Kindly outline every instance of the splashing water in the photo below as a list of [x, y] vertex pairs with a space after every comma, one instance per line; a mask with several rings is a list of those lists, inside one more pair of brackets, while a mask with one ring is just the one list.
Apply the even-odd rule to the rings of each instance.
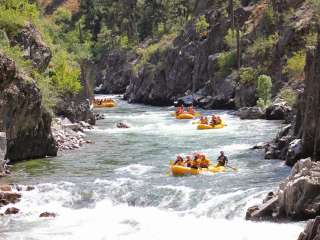
[[[13, 175], [5, 180], [23, 184], [35, 184], [36, 190], [29, 192], [24, 192], [22, 200], [16, 206], [22, 210], [17, 216], [0, 217], [0, 239], [106, 239], [110, 240], [189, 239], [263, 240], [272, 238], [286, 240], [296, 239], [302, 228], [302, 224], [296, 223], [284, 224], [248, 222], [244, 220], [245, 211], [250, 206], [259, 202], [267, 192], [275, 189], [280, 181], [286, 177], [290, 170], [279, 161], [264, 160], [262, 152], [250, 150], [251, 146], [259, 142], [270, 140], [280, 128], [280, 122], [257, 120], [241, 121], [230, 112], [224, 111], [202, 111], [203, 115], [220, 114], [228, 125], [225, 129], [198, 131], [192, 120], [176, 120], [169, 113], [174, 109], [165, 107], [152, 107], [140, 105], [131, 105], [119, 100], [118, 108], [98, 110], [107, 117], [99, 122], [94, 130], [87, 132], [88, 137], [96, 143], [85, 146], [79, 150], [65, 153], [56, 158], [23, 162], [15, 165]], [[173, 177], [167, 175], [169, 161], [175, 158], [176, 154], [186, 155], [196, 151], [205, 152], [214, 162], [220, 150], [224, 150], [228, 156], [231, 164], [239, 169], [237, 173], [232, 172], [184, 177]], [[42, 219], [37, 216], [44, 211], [56, 212], [58, 216], [53, 219]], [[132, 127], [128, 129], [117, 129], [115, 125], [119, 121], [124, 121]]]

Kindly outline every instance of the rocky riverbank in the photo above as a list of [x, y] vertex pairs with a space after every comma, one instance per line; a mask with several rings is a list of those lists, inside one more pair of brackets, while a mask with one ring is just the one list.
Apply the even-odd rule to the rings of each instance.
[[[299, 235], [299, 240], [312, 240], [319, 239], [320, 207], [319, 201], [320, 197], [320, 170], [319, 135], [319, 127], [320, 83], [319, 78], [320, 74], [320, 31], [319, 29], [318, 40], [318, 44], [316, 48], [308, 48], [307, 53], [305, 71], [305, 87], [304, 92], [300, 95], [297, 106], [297, 114], [293, 122], [282, 129], [274, 141], [262, 147], [266, 149], [266, 158], [277, 158], [284, 159], [288, 165], [293, 166], [290, 176], [285, 181], [280, 184], [278, 190], [274, 193], [271, 191], [261, 205], [249, 208], [246, 215], [246, 219], [255, 221], [266, 220], [276, 221], [291, 220], [297, 221], [315, 218], [314, 220], [309, 221], [304, 231]], [[298, 161], [297, 160], [304, 157], [310, 157]]]
[[57, 144], [58, 149], [61, 151], [78, 149], [79, 148], [83, 145], [89, 143], [93, 143], [89, 140], [85, 140], [85, 130], [93, 129], [93, 126], [85, 122], [81, 121], [78, 123], [72, 123], [69, 119], [65, 118], [55, 118], [53, 121], [52, 126], [52, 130], [54, 138]]
[[320, 199], [320, 163], [311, 161], [312, 160], [309, 158], [298, 161], [294, 166], [289, 177], [279, 185], [279, 189], [274, 193], [269, 193], [262, 205], [249, 208], [247, 212], [246, 219], [251, 220], [269, 220], [276, 221], [289, 219], [292, 220], [304, 220], [316, 217], [320, 214], [319, 197]]

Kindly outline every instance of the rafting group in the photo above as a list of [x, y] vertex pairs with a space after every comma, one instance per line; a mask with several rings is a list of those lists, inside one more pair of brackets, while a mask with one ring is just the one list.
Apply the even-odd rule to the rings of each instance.
[[192, 119], [200, 115], [200, 114], [195, 111], [192, 105], [190, 106], [185, 110], [183, 106], [181, 105], [182, 106], [177, 106], [174, 115], [177, 119]]
[[[211, 161], [207, 158], [205, 154], [197, 153], [195, 153], [193, 158], [192, 160], [190, 155], [186, 156], [186, 160], [183, 159], [181, 155], [178, 155], [173, 165], [183, 166], [192, 168], [196, 169], [201, 168], [209, 168], [210, 164], [211, 166]], [[221, 150], [220, 155], [217, 160], [217, 164], [214, 166], [218, 167], [222, 166], [224, 167], [227, 165], [228, 161], [228, 159], [226, 155], [225, 157], [223, 150], [222, 152]]]
[[102, 99], [94, 99], [93, 102], [94, 107], [99, 108], [107, 108], [114, 107], [116, 106], [116, 102], [113, 99], [109, 98], [104, 98]]
[[184, 109], [183, 105], [179, 106], [177, 106], [174, 115], [177, 119], [192, 119], [200, 116], [200, 118], [199, 121], [198, 121], [194, 123], [198, 124], [197, 128], [198, 130], [213, 129], [218, 129], [222, 128], [226, 126], [221, 117], [217, 115], [213, 115], [209, 117], [210, 119], [211, 117], [210, 122], [207, 116], [201, 116], [200, 115], [200, 113], [196, 112], [192, 105], [187, 108], [187, 110]]
[[223, 151], [221, 151], [216, 164], [212, 164], [210, 160], [207, 158], [205, 154], [199, 153], [194, 154], [194, 156], [192, 160], [191, 156], [186, 156], [185, 160], [183, 159], [181, 155], [178, 155], [175, 161], [170, 166], [171, 171], [174, 176], [184, 175], [189, 174], [194, 175], [208, 172], [215, 173], [220, 172], [224, 172], [226, 168], [226, 167], [230, 167], [227, 165], [228, 161], [228, 160], [227, 156], [225, 156]]

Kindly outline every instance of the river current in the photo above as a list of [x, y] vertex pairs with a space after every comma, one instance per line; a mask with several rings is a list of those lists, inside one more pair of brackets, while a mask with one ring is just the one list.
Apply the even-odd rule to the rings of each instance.
[[[263, 152], [249, 149], [256, 143], [271, 140], [282, 125], [276, 121], [252, 120], [241, 120], [229, 111], [200, 111], [205, 114], [218, 113], [228, 125], [225, 129], [201, 131], [196, 130], [196, 125], [192, 125], [192, 120], [176, 120], [169, 114], [173, 107], [154, 107], [132, 104], [118, 100], [118, 107], [111, 109], [95, 110], [105, 115], [105, 119], [98, 121], [95, 129], [86, 132], [87, 138], [95, 143], [83, 146], [80, 150], [61, 153], [56, 158], [27, 161], [14, 165], [13, 174], [5, 181], [28, 185], [35, 185], [36, 190], [23, 193], [23, 198], [16, 206], [22, 210], [17, 216], [0, 217], [0, 239], [16, 240], [20, 239], [37, 240], [55, 239], [128, 240], [200, 239], [251, 240], [277, 239], [286, 240], [296, 240], [304, 225], [295, 223], [285, 223], [279, 224], [263, 222], [257, 223], [244, 220], [246, 208], [260, 202], [267, 192], [274, 190], [290, 171], [280, 160], [263, 160]], [[231, 165], [238, 168], [238, 172], [231, 171], [224, 173], [182, 177], [175, 177], [168, 175], [168, 163], [179, 154], [185, 155], [198, 151], [206, 153], [214, 162], [220, 150], [224, 150], [229, 159]], [[37, 216], [44, 211], [55, 212], [58, 216], [52, 219], [42, 219]], [[130, 125], [130, 129], [117, 129], [115, 125], [119, 121], [124, 121]]]

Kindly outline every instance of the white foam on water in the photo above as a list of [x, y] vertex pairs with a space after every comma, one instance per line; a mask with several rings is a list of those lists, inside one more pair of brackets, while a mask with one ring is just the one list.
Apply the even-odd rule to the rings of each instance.
[[151, 207], [144, 208], [140, 207], [131, 207], [123, 204], [119, 205], [114, 205], [110, 200], [102, 200], [93, 209], [80, 209], [76, 210], [64, 208], [56, 209], [60, 215], [54, 219], [44, 219], [38, 220], [32, 219], [32, 222], [38, 222], [36, 227], [21, 232], [17, 231], [10, 233], [6, 239], [39, 239], [43, 240], [52, 239], [65, 240], [82, 239], [103, 240], [101, 239], [120, 240], [143, 240], [184, 239], [188, 240], [201, 239], [248, 240], [265, 240], [274, 239], [289, 240], [296, 239], [299, 233], [302, 229], [301, 225], [293, 224], [255, 223], [237, 219], [230, 220], [206, 217], [196, 217], [193, 215], [186, 215], [171, 211], [166, 211]]
[[115, 172], [120, 173], [128, 173], [132, 175], [136, 175], [139, 176], [144, 174], [154, 168], [155, 167], [139, 164], [132, 164], [130, 165], [116, 169]]

